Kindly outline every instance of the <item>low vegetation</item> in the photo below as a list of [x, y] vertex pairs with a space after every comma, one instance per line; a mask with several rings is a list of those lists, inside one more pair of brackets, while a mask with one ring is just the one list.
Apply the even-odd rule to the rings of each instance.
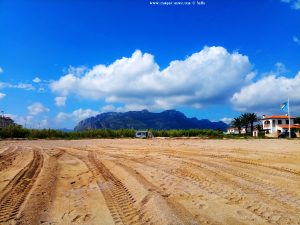
[[151, 130], [151, 131], [155, 137], [203, 137], [216, 138], [220, 138], [224, 136], [223, 132], [220, 130], [202, 129], [190, 129], [184, 130], [174, 129], [172, 130]]
[[[11, 138], [32, 139], [73, 139], [96, 138], [134, 138], [136, 130], [132, 129], [109, 130], [109, 129], [90, 130], [79, 132], [66, 132], [58, 130], [50, 129], [44, 129], [40, 130], [34, 129], [29, 129], [23, 128], [19, 126], [9, 126], [5, 128], [0, 130], [0, 138], [5, 139]], [[151, 131], [155, 137], [200, 137], [217, 138], [221, 138], [224, 136], [222, 131], [218, 130], [192, 129], [186, 130], [151, 130]]]

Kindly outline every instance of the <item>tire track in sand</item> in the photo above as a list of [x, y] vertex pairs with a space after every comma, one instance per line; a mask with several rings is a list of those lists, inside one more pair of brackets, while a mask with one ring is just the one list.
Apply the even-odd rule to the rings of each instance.
[[[173, 176], [177, 176], [177, 177], [187, 181], [190, 179], [194, 184], [198, 186], [202, 189], [215, 194], [228, 200], [231, 204], [235, 204], [240, 206], [245, 209], [250, 211], [259, 217], [263, 218], [267, 223], [278, 224], [300, 224], [299, 218], [294, 213], [288, 212], [287, 208], [281, 207], [276, 209], [266, 203], [273, 200], [270, 198], [264, 198], [267, 196], [261, 196], [266, 201], [251, 199], [253, 198], [248, 199], [249, 196], [245, 193], [251, 193], [255, 194], [257, 191], [249, 187], [245, 187], [241, 186], [233, 180], [230, 179], [226, 176], [222, 176], [222, 174], [215, 170], [202, 164], [203, 162], [197, 164], [187, 161], [174, 157], [172, 160], [176, 160], [186, 166], [192, 166], [194, 172], [188, 171], [184, 168], [181, 167], [176, 169], [172, 169], [168, 166], [163, 164], [159, 159], [155, 158], [150, 158], [146, 161], [141, 159], [132, 158], [124, 156], [123, 157], [141, 165], [145, 166], [146, 165], [152, 167], [156, 169], [160, 168], [160, 172], [161, 171], [170, 175], [166, 178], [170, 178]], [[195, 170], [196, 172], [198, 168], [202, 171], [205, 170], [210, 175], [202, 177], [204, 179], [200, 179], [199, 174], [196, 175]], [[224, 184], [229, 185], [230, 189], [225, 188], [220, 186], [220, 180]], [[217, 183], [209, 178], [218, 177]], [[155, 162], [155, 166], [151, 164]], [[286, 215], [287, 212], [290, 215]], [[169, 184], [165, 186], [169, 186]]]
[[[243, 164], [247, 164], [255, 167], [255, 169], [260, 168], [266, 168], [271, 170], [267, 172], [269, 172], [272, 170], [279, 172], [277, 173], [282, 173], [282, 176], [287, 176], [294, 175], [298, 176], [300, 175], [300, 171], [294, 169], [281, 166], [282, 167], [271, 165], [267, 165], [269, 164], [259, 162], [249, 159], [241, 158], [237, 157], [233, 157], [229, 155], [225, 154], [213, 154], [201, 153], [197, 153], [186, 151], [182, 152], [180, 152], [185, 154], [185, 156], [189, 156], [193, 158], [205, 157], [218, 159], [227, 160], [233, 162], [241, 163]], [[161, 154], [168, 156], [169, 154], [172, 155], [179, 155], [174, 153], [174, 151], [172, 151], [168, 150]], [[278, 174], [273, 173], [273, 174], [278, 176]]]
[[[201, 158], [196, 159], [194, 158], [184, 157], [186, 161], [184, 163], [195, 165], [203, 170], [204, 168], [212, 170], [216, 173], [219, 171], [222, 171], [222, 173], [232, 177], [237, 177], [241, 178], [242, 183], [237, 182], [237, 186], [244, 186], [249, 189], [252, 189], [257, 192], [260, 192], [262, 196], [266, 196], [275, 201], [279, 204], [283, 205], [286, 207], [293, 207], [299, 210], [300, 203], [300, 199], [298, 194], [291, 192], [284, 187], [270, 183], [255, 176], [251, 174], [251, 168], [246, 168], [241, 165], [235, 165], [237, 167], [231, 167], [234, 166], [232, 163], [229, 168], [225, 161], [216, 161], [208, 160]], [[177, 160], [182, 160], [182, 155], [179, 159]], [[178, 157], [174, 155], [173, 157]]]
[[0, 198], [0, 222], [6, 222], [15, 218], [18, 213], [20, 208], [24, 202], [26, 197], [31, 189], [35, 181], [35, 179], [38, 175], [43, 165], [43, 156], [38, 150], [34, 150], [33, 158], [30, 163], [17, 174], [9, 183], [4, 189]]
[[[177, 173], [196, 181], [200, 184], [209, 184], [210, 189], [236, 204], [240, 205], [244, 208], [250, 211], [260, 217], [264, 218], [268, 222], [276, 224], [300, 224], [300, 219], [296, 216], [299, 211], [299, 206], [292, 204], [297, 208], [289, 209], [285, 203], [275, 198], [277, 193], [272, 194], [271, 190], [266, 186], [266, 190], [260, 189], [245, 182], [249, 179], [250, 175], [244, 176], [244, 174], [237, 171], [229, 171], [236, 173], [230, 174], [242, 178], [243, 183], [238, 182], [226, 176], [222, 176], [225, 174], [230, 175], [226, 167], [222, 167], [214, 163], [203, 160], [195, 159], [187, 159], [187, 158], [183, 161], [181, 161], [182, 157], [177, 159], [175, 155], [173, 160], [179, 160], [185, 165], [192, 168], [194, 172], [187, 172], [187, 168], [176, 170]], [[236, 190], [229, 195], [225, 188], [220, 188], [220, 186], [215, 183], [210, 181], [210, 176], [204, 177], [200, 179], [199, 174], [200, 173], [196, 174], [197, 168], [201, 171], [205, 171], [212, 175], [212, 177], [218, 177], [218, 181], [224, 181], [224, 184], [231, 186], [232, 184], [232, 190]], [[248, 199], [249, 196], [245, 195], [245, 193], [260, 193], [260, 200], [255, 200], [255, 201]], [[275, 199], [277, 203], [277, 209], [265, 203], [273, 202]], [[252, 184], [257, 184], [254, 179]], [[289, 203], [295, 203], [293, 200]], [[220, 170], [223, 173], [219, 173]]]
[[[155, 185], [145, 178], [141, 173], [129, 166], [128, 162], [131, 160], [126, 159], [127, 160], [128, 160], [126, 163], [120, 162], [116, 162], [116, 164], [120, 166], [138, 180], [146, 187], [147, 187], [149, 191], [151, 191], [145, 198], [142, 202], [142, 203], [146, 201], [153, 193], [157, 193], [161, 198], [163, 198], [166, 203], [166, 206], [172, 210], [174, 212], [176, 212], [176, 215], [180, 216], [180, 221], [184, 221], [181, 223], [179, 223], [179, 218], [175, 218], [170, 219], [171, 223], [169, 224], [176, 224], [173, 219], [177, 219], [176, 220], [178, 224], [190, 224], [197, 225], [198, 223], [201, 224], [213, 225], [217, 225], [218, 223], [202, 215], [198, 215], [194, 216], [182, 205], [170, 196], [170, 193], [163, 189], [162, 187]], [[145, 215], [147, 213], [151, 213], [146, 211], [141, 215]], [[123, 161], [125, 160], [124, 158], [123, 157]], [[198, 222], [195, 221], [197, 220]]]
[[[129, 167], [122, 163], [115, 161], [115, 157], [111, 157], [113, 158], [108, 160], [114, 165], [113, 168], [118, 167], [125, 171], [148, 192], [141, 200], [139, 197], [135, 197], [130, 194], [129, 198], [134, 197], [134, 202], [134, 207], [137, 212], [134, 222], [128, 224], [190, 224], [196, 225], [200, 219], [195, 220], [192, 214], [180, 204], [167, 197], [170, 195], [160, 191], [158, 187], [151, 183], [144, 177], [139, 173], [137, 174], [135, 170]], [[110, 178], [103, 178], [104, 171], [103, 170], [99, 176], [99, 171], [89, 163], [94, 159], [90, 159], [90, 161], [86, 162], [86, 159], [76, 154], [68, 153], [80, 159], [85, 162], [88, 167], [95, 177], [99, 177], [97, 184], [103, 193], [103, 187], [105, 184], [105, 188], [112, 188], [107, 182], [108, 180], [110, 183]], [[96, 158], [98, 154], [95, 152], [84, 150], [83, 151], [89, 152], [90, 157], [94, 154], [94, 158], [97, 162], [93, 163], [94, 165], [101, 163], [105, 167], [108, 172], [122, 183], [125, 188], [124, 182], [120, 180], [113, 175], [113, 170], [111, 171], [104, 163]], [[130, 193], [130, 189], [141, 188], [136, 186], [132, 188], [132, 184], [126, 187], [126, 191]], [[109, 156], [109, 159], [111, 155], [101, 152], [101, 155]], [[112, 210], [117, 211], [114, 209], [108, 205], [108, 209], [112, 212]], [[215, 223], [208, 223], [206, 219], [204, 223], [199, 224], [217, 224]], [[160, 214], [156, 214], [160, 210], [164, 212]], [[111, 213], [115, 221], [114, 216], [115, 212]], [[105, 183], [102, 181], [105, 180]], [[105, 192], [103, 195], [105, 196]], [[113, 192], [113, 196], [115, 195]], [[103, 198], [107, 199], [106, 197]]]
[[97, 181], [97, 184], [103, 195], [113, 218], [116, 224], [125, 224], [123, 225], [132, 224], [140, 224], [138, 220], [140, 212], [134, 204], [136, 201], [135, 199], [123, 183], [111, 173], [107, 167], [99, 160], [96, 157], [95, 153], [89, 151], [88, 156], [88, 160], [87, 165], [95, 177], [99, 177], [103, 178], [104, 182]]
[[10, 147], [2, 153], [0, 155], [0, 171], [2, 171], [6, 169], [11, 166], [13, 162], [16, 158], [20, 152], [18, 148], [16, 147]]
[[[199, 214], [192, 216], [189, 210], [184, 207], [185, 206], [176, 201], [176, 198], [174, 194], [174, 185], [182, 182], [182, 184], [189, 180], [185, 177], [174, 173], [169, 171], [170, 170], [161, 169], [161, 166], [148, 165], [143, 159], [138, 159], [126, 156], [127, 155], [114, 155], [107, 153], [100, 153], [113, 158], [117, 161], [116, 164], [122, 167], [130, 173], [134, 177], [146, 186], [151, 193], [141, 202], [147, 201], [148, 197], [155, 193], [159, 194], [164, 200], [169, 208], [175, 213], [177, 217], [175, 223], [173, 219], [169, 219], [170, 223], [166, 224], [194, 224], [192, 225], [200, 224], [215, 225], [220, 224], [212, 218]], [[140, 165], [147, 168], [147, 170], [151, 170], [155, 174], [156, 178], [161, 178], [159, 182], [159, 180], [154, 181], [155, 185], [144, 177], [142, 175], [143, 171], [136, 165]], [[142, 215], [151, 213], [142, 210]], [[204, 190], [209, 194], [210, 190]], [[148, 179], [153, 176], [148, 175]], [[196, 186], [200, 186], [197, 184], [192, 184]], [[187, 193], [186, 191], [183, 192]]]

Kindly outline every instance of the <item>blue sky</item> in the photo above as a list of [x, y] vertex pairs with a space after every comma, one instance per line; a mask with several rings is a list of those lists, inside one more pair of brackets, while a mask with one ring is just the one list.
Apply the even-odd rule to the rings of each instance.
[[246, 1], [232, 0], [226, 1], [206, 0], [204, 5], [178, 6], [172, 0], [173, 5], [162, 5], [164, 1], [158, 1], [160, 5], [154, 5], [146, 0], [115, 0], [111, 1], [53, 0], [0, 0], [0, 108], [18, 122], [33, 127], [72, 128], [80, 119], [106, 111], [125, 111], [146, 108], [152, 111], [161, 111], [165, 109], [174, 108], [184, 112], [188, 116], [227, 121], [243, 112], [270, 113], [280, 114], [279, 105], [290, 96], [293, 115], [300, 115], [300, 0], [251, 0]]

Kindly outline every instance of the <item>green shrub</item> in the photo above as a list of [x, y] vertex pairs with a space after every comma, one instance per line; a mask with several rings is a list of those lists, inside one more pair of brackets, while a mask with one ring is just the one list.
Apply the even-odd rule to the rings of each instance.
[[15, 125], [11, 125], [1, 129], [0, 132], [0, 137], [3, 138], [27, 138], [29, 135], [30, 131], [19, 126]]

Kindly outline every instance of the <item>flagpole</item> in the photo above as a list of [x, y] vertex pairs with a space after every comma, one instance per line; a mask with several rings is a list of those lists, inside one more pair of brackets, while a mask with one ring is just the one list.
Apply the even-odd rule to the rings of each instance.
[[289, 138], [291, 138], [291, 126], [290, 113], [290, 101], [288, 97], [288, 112], [289, 126]]

